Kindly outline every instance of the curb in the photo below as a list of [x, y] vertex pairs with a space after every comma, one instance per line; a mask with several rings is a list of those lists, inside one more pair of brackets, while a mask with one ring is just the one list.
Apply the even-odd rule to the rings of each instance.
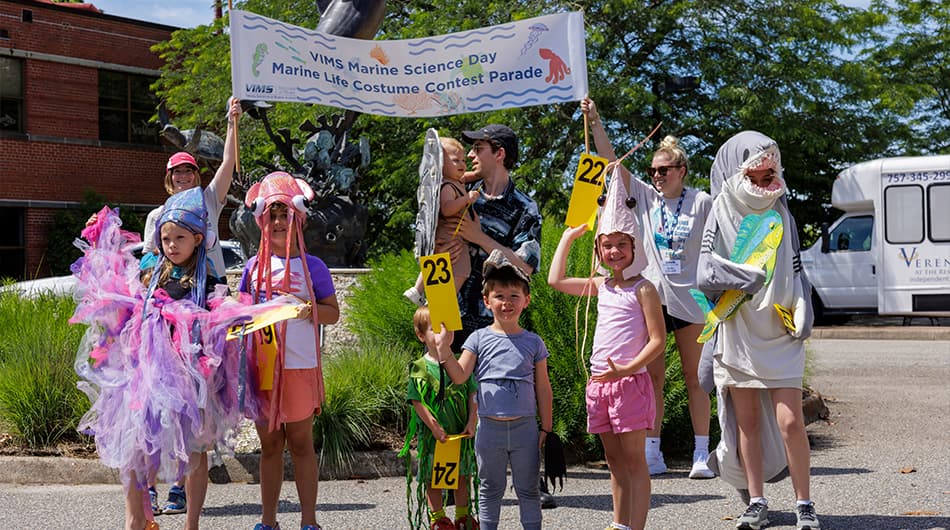
[[902, 340], [906, 341], [911, 340], [950, 341], [950, 327], [922, 326], [878, 327], [868, 326], [840, 326], [842, 327], [813, 328], [810, 339], [829, 340]]
[[[120, 484], [119, 471], [102, 464], [100, 460], [69, 457], [36, 457], [2, 456], [0, 460], [0, 483], [9, 483], [23, 485], [58, 484], [82, 485], [93, 484]], [[382, 477], [405, 475], [404, 459], [398, 457], [396, 451], [357, 452], [349, 469], [335, 470], [321, 465], [319, 480], [375, 479]], [[209, 471], [210, 482], [217, 484], [233, 483], [259, 483], [259, 453], [239, 453], [232, 456], [223, 456], [223, 465], [212, 467]], [[289, 453], [284, 453], [284, 480], [293, 480], [293, 466]]]

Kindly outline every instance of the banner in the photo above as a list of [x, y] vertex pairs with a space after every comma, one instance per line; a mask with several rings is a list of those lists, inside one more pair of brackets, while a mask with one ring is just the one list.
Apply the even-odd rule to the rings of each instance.
[[581, 12], [555, 14], [491, 27], [420, 39], [385, 41], [344, 38], [294, 26], [246, 11], [234, 10], [230, 18], [233, 92], [240, 99], [311, 103], [349, 109], [371, 114], [406, 117], [438, 116], [581, 100], [588, 93], [583, 16]]

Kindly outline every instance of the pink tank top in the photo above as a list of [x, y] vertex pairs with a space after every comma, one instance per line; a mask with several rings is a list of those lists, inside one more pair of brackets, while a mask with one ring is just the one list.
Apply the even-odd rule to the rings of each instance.
[[[590, 359], [592, 375], [598, 375], [610, 369], [606, 359], [611, 358], [615, 364], [627, 364], [634, 359], [648, 342], [648, 335], [644, 315], [635, 291], [642, 282], [647, 280], [643, 279], [632, 286], [624, 289], [608, 286], [608, 281], [601, 285], [598, 291], [598, 319], [595, 331], [592, 355]], [[642, 368], [638, 373], [646, 372], [646, 368]]]

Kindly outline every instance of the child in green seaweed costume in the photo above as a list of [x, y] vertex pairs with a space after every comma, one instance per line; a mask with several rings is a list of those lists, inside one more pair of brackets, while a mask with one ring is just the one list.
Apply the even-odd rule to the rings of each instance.
[[[454, 385], [433, 355], [436, 351], [435, 334], [432, 328], [428, 307], [422, 306], [415, 312], [413, 320], [416, 337], [427, 346], [425, 355], [410, 364], [407, 398], [412, 404], [405, 444], [399, 455], [406, 460], [408, 513], [411, 528], [418, 530], [423, 527], [422, 518], [423, 496], [429, 517], [431, 530], [478, 530], [479, 524], [470, 512], [471, 502], [470, 493], [478, 489], [469, 487], [470, 478], [477, 475], [473, 444], [477, 418], [475, 400], [476, 383], [472, 377], [463, 385]], [[454, 493], [456, 505], [454, 523], [447, 517], [443, 503], [443, 490], [431, 488], [431, 473], [436, 440], [443, 441], [451, 434], [464, 434], [468, 437], [461, 439], [460, 470], [458, 488]], [[415, 496], [412, 491], [413, 477], [409, 447], [412, 440], [418, 434], [418, 469]], [[442, 329], [442, 333], [453, 333]]]

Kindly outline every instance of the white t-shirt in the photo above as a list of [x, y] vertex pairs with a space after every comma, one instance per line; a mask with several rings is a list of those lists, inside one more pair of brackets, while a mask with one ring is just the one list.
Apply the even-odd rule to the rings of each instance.
[[[208, 273], [218, 277], [224, 277], [226, 267], [218, 235], [218, 223], [224, 204], [219, 202], [215, 191], [210, 185], [203, 190], [204, 201], [208, 214], [208, 231], [214, 234], [214, 244], [206, 253], [214, 269]], [[154, 240], [157, 223], [162, 214], [165, 205], [161, 205], [149, 212], [146, 220], [143, 239], [144, 247], [143, 253], [153, 252], [157, 250]]]
[[[284, 367], [288, 369], [302, 369], [313, 368], [317, 366], [316, 336], [313, 324], [310, 319], [293, 318], [288, 320], [285, 342], [285, 356]], [[321, 300], [335, 294], [335, 290], [329, 270], [323, 261], [314, 256], [306, 255], [309, 272], [316, 300]], [[303, 269], [303, 260], [299, 256], [290, 258], [290, 293], [309, 302], [310, 296], [305, 284], [305, 277]], [[245, 266], [239, 288], [241, 292], [251, 293], [257, 286], [257, 256], [253, 256]], [[274, 288], [282, 285], [284, 279], [286, 259], [271, 255], [271, 275]]]
[[[689, 293], [689, 289], [696, 288], [696, 274], [701, 245], [702, 234], [706, 220], [712, 207], [712, 199], [707, 193], [691, 188], [683, 188], [686, 192], [680, 207], [680, 198], [666, 199], [649, 184], [631, 175], [632, 194], [637, 200], [637, 212], [643, 227], [644, 243], [649, 263], [643, 274], [657, 289], [661, 301], [671, 316], [693, 323], [704, 323], [703, 312]], [[667, 225], [671, 229], [672, 245], [668, 241]], [[664, 261], [676, 261], [664, 268]]]

